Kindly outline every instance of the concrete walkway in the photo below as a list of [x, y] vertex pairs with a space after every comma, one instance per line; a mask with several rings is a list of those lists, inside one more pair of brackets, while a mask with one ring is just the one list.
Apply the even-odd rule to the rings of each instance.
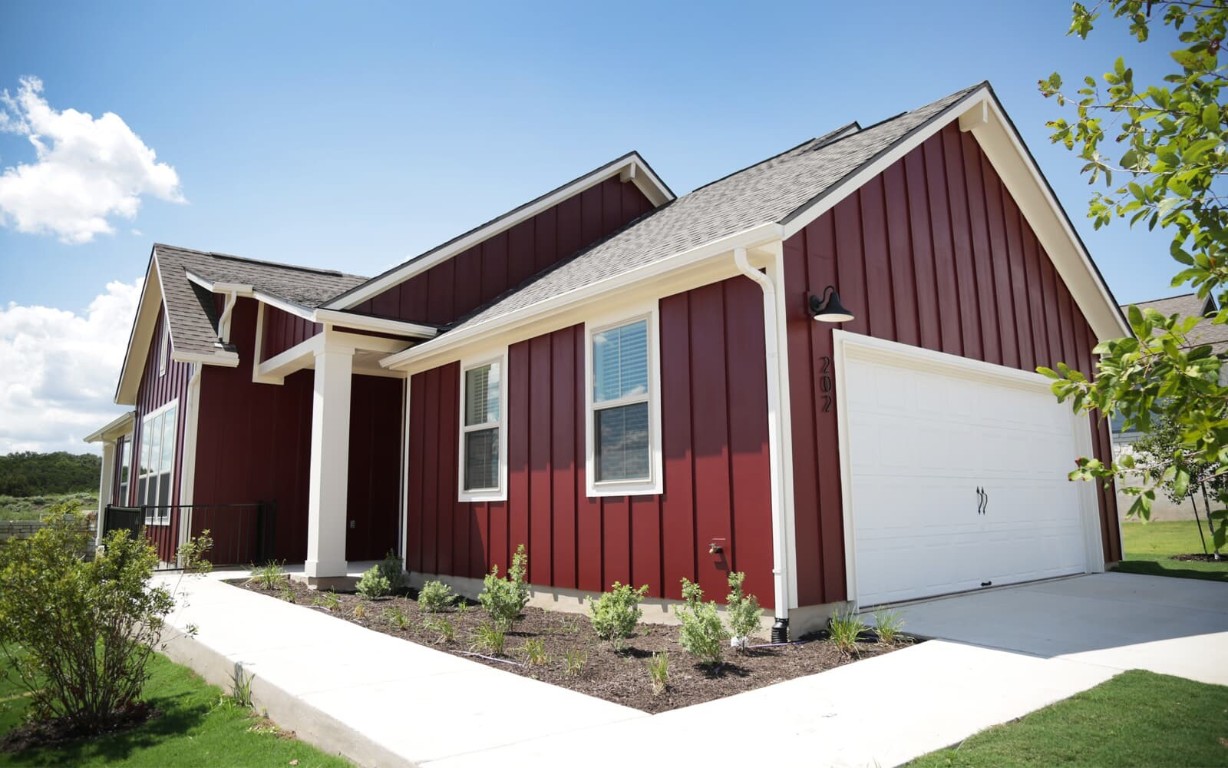
[[[1204, 607], [1228, 603], [1228, 585], [1114, 573], [978, 594], [962, 611], [952, 599], [908, 607], [905, 629], [914, 633], [959, 634], [961, 642], [936, 640], [823, 673], [655, 716], [562, 689], [373, 632], [314, 610], [225, 585], [216, 575], [185, 579], [178, 588], [189, 593], [169, 623], [181, 632], [195, 623], [198, 635], [171, 638], [166, 652], [228, 690], [236, 661], [252, 675], [255, 704], [303, 739], [365, 765], [485, 766], [676, 765], [681, 761], [723, 765], [752, 764], [774, 758], [807, 765], [895, 765], [1103, 682], [1131, 665], [1182, 675], [1180, 657], [1228, 646], [1228, 613]], [[976, 636], [998, 601], [1034, 602], [1050, 625], [1068, 627], [1079, 618], [1063, 612], [1103, 603], [1104, 634], [1089, 629], [1042, 652], [1011, 647], [1009, 625], [996, 635]], [[1130, 628], [1165, 623], [1164, 637], [1129, 635]], [[1156, 617], [1157, 607], [1166, 605], [1180, 615]], [[1036, 627], [1036, 622], [1020, 621], [1020, 628]], [[1214, 655], [1209, 664], [1228, 668]], [[946, 604], [939, 612], [920, 610]]]

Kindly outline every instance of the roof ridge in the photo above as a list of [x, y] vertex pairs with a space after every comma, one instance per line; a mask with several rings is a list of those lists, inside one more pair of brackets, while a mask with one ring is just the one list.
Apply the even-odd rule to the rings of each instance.
[[837, 130], [816, 138], [813, 137], [776, 154], [729, 173], [693, 189], [686, 194], [689, 195], [717, 184], [726, 180], [783, 157], [792, 153], [801, 151], [805, 148], [817, 148], [812, 146], [836, 132], [847, 129], [851, 123]]
[[349, 277], [366, 280], [366, 276], [346, 273], [335, 270], [256, 259], [229, 254], [194, 249], [163, 243], [154, 243], [154, 250], [167, 249], [232, 261], [295, 271], [339, 277]]

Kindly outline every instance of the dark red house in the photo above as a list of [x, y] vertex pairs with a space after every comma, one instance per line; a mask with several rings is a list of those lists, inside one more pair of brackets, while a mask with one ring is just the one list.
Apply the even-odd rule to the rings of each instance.
[[1121, 555], [1114, 495], [1065, 478], [1077, 455], [1109, 456], [1108, 428], [1056, 403], [1035, 367], [1061, 361], [1090, 372], [1096, 342], [1129, 333], [1106, 285], [987, 83], [872, 126], [849, 125], [677, 198], [633, 152], [377, 277], [369, 279], [156, 245], [116, 398], [136, 412], [93, 436], [106, 444], [104, 491], [113, 503], [192, 506], [192, 515], [149, 511], [149, 529], [162, 525], [168, 546], [205, 526], [224, 531], [231, 518], [211, 506], [261, 502], [274, 508], [263, 543], [275, 558], [303, 562], [309, 580], [344, 576], [348, 563], [399, 551], [414, 579], [441, 578], [468, 592], [524, 543], [537, 596], [558, 602], [623, 583], [646, 584], [662, 603], [680, 598], [680, 578], [697, 579], [710, 595], [723, 596], [727, 571], [746, 571], [746, 586], [774, 611], [778, 630], [807, 630], [846, 602], [865, 606], [1101, 569]]

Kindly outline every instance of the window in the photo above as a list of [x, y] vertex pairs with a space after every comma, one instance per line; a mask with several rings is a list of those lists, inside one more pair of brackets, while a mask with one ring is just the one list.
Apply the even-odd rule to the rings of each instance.
[[132, 440], [130, 435], [119, 439], [118, 450], [120, 458], [118, 473], [118, 488], [115, 503], [122, 506], [129, 504], [129, 492], [132, 455]]
[[177, 402], [173, 402], [146, 416], [142, 421], [137, 500], [137, 505], [158, 507], [147, 512], [146, 523], [163, 525], [169, 522], [175, 448], [177, 429]]
[[655, 312], [614, 326], [600, 327], [589, 332], [588, 381], [587, 468], [589, 496], [661, 493], [659, 396], [657, 392]]
[[462, 368], [461, 382], [460, 500], [501, 500], [505, 498], [506, 474], [506, 432], [504, 428], [505, 366], [503, 359], [489, 360]]

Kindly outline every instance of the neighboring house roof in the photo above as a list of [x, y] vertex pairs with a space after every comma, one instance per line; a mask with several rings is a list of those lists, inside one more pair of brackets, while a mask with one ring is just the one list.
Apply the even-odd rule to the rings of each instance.
[[165, 305], [170, 323], [171, 339], [176, 353], [213, 354], [217, 337], [217, 314], [214, 294], [189, 278], [189, 274], [212, 283], [243, 284], [258, 292], [303, 308], [312, 309], [334, 296], [364, 282], [366, 278], [332, 271], [265, 262], [159, 244], [155, 244], [154, 249], [162, 282]]
[[564, 294], [760, 225], [772, 223], [783, 224], [811, 206], [850, 175], [967, 96], [988, 85], [982, 83], [957, 92], [925, 106], [862, 129], [854, 123], [699, 188], [637, 220], [619, 232], [471, 314], [457, 328], [484, 323], [539, 302]]
[[[1215, 325], [1206, 317], [1218, 310], [1213, 297], [1201, 298], [1192, 293], [1177, 296], [1137, 303], [1139, 309], [1153, 309], [1167, 317], [1175, 314], [1184, 317], [1204, 317], [1188, 334], [1189, 347], [1209, 345], [1215, 355], [1228, 355], [1228, 324]], [[1125, 310], [1130, 305], [1123, 305], [1121, 309]]]

